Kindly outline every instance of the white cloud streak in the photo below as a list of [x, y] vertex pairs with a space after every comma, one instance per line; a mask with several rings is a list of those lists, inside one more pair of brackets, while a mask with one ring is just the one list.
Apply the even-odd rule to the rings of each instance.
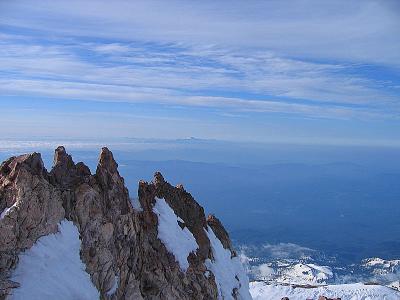
[[295, 1], [212, 1], [189, 2], [185, 1], [107, 1], [103, 0], [91, 1], [41, 1], [33, 6], [31, 1], [17, 1], [0, 3], [0, 24], [50, 32], [56, 35], [107, 38], [129, 41], [152, 41], [195, 44], [219, 44], [249, 48], [262, 48], [286, 55], [369, 63], [386, 63], [391, 65], [400, 63], [400, 41], [396, 37], [400, 35], [400, 7], [397, 1], [379, 1], [373, 0], [348, 2], [344, 0], [334, 1], [303, 0]]
[[[395, 115], [399, 110], [395, 97], [386, 91], [378, 87], [383, 84], [367, 79], [341, 73], [352, 68], [345, 65], [316, 63], [279, 57], [269, 52], [252, 51], [245, 55], [239, 51], [211, 46], [201, 48], [125, 43], [75, 43], [64, 45], [59, 41], [48, 46], [35, 42], [24, 43], [9, 36], [0, 45], [0, 64], [5, 75], [0, 76], [0, 90], [3, 95], [18, 95], [114, 102], [157, 103], [168, 105], [198, 106], [224, 109], [236, 111], [296, 113], [309, 116], [338, 118], [379, 116], [384, 117]], [[254, 95], [264, 95], [258, 99]], [[226, 93], [235, 95], [226, 97]]]
[[3, 95], [47, 97], [57, 99], [76, 99], [92, 101], [151, 103], [220, 109], [228, 113], [249, 112], [268, 112], [297, 114], [314, 117], [333, 118], [397, 118], [400, 112], [398, 93], [393, 82], [373, 80], [357, 73], [358, 64], [376, 64], [398, 68], [400, 60], [400, 40], [395, 37], [400, 35], [399, 8], [394, 2], [365, 1], [348, 3], [344, 2], [295, 1], [289, 5], [280, 1], [258, 2], [170, 2], [152, 1], [135, 2], [123, 1], [43, 1], [34, 5], [27, 0], [0, 4], [0, 24], [16, 29], [19, 34], [2, 33], [0, 45], [0, 91]]

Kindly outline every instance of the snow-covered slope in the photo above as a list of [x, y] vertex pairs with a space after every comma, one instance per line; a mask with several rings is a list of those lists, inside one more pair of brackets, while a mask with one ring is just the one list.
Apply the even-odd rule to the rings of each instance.
[[[242, 264], [239, 257], [233, 257], [230, 250], [224, 248], [221, 242], [216, 236], [211, 227], [207, 227], [206, 234], [210, 241], [213, 256], [213, 260], [207, 259], [206, 264], [207, 269], [213, 273], [218, 287], [219, 299], [235, 299], [232, 295], [232, 291], [236, 291], [237, 299], [248, 300], [252, 299], [249, 293], [248, 277]], [[182, 229], [178, 222], [184, 223], [184, 221], [174, 213], [174, 211], [163, 198], [157, 198], [152, 211], [158, 215], [158, 237], [164, 244], [168, 251], [172, 253], [183, 271], [186, 271], [189, 266], [188, 257], [191, 252], [195, 252], [199, 247], [192, 233], [185, 227]]]
[[182, 229], [179, 225], [178, 221], [184, 223], [174, 212], [172, 208], [166, 203], [165, 199], [156, 198], [156, 201], [152, 211], [158, 215], [158, 237], [165, 245], [169, 252], [173, 253], [177, 262], [179, 263], [181, 270], [186, 271], [189, 266], [188, 257], [191, 252], [195, 252], [199, 247], [192, 233], [185, 227]]
[[13, 300], [38, 300], [55, 299], [64, 300], [77, 299], [81, 300], [92, 299], [99, 299], [99, 293], [91, 281], [89, 274], [85, 272], [85, 266], [81, 261], [79, 253], [81, 244], [77, 228], [69, 221], [62, 221], [59, 227], [59, 233], [41, 237], [30, 249], [20, 255], [17, 267], [13, 272], [11, 279], [22, 284], [19, 288], [13, 290], [13, 294], [9, 298]]
[[352, 284], [334, 285], [323, 286], [316, 288], [308, 288], [294, 287], [286, 285], [272, 284], [268, 284], [264, 282], [250, 282], [250, 291], [254, 300], [280, 300], [284, 297], [287, 297], [291, 300], [301, 300], [310, 299], [317, 300], [319, 296], [324, 296], [332, 298], [340, 298], [346, 300], [400, 300], [400, 293], [387, 287], [376, 285], [366, 285], [359, 283]]
[[230, 250], [224, 248], [220, 240], [215, 235], [212, 229], [209, 226], [207, 230], [207, 235], [210, 241], [214, 259], [205, 261], [207, 268], [213, 272], [218, 287], [219, 299], [225, 299], [223, 300], [233, 299], [232, 294], [232, 290], [236, 290], [238, 299], [245, 300], [252, 300], [249, 291], [248, 278], [239, 257], [232, 257]]

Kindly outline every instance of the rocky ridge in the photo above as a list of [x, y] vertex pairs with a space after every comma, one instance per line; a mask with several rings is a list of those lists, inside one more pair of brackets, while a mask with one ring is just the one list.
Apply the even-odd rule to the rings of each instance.
[[[62, 145], [55, 150], [54, 165], [50, 173], [46, 170], [39, 152], [10, 158], [1, 164], [0, 169], [0, 267], [0, 299], [6, 299], [19, 284], [10, 280], [10, 276], [17, 265], [19, 255], [31, 247], [41, 237], [57, 232], [59, 223], [65, 219], [73, 222], [79, 232], [81, 243], [80, 256], [93, 283], [99, 292], [101, 299], [249, 299], [248, 282], [241, 281], [239, 276], [234, 274], [234, 287], [229, 295], [221, 295], [221, 281], [216, 280], [215, 275], [207, 267], [207, 263], [214, 261], [215, 251], [210, 243], [209, 234], [211, 229], [232, 259], [236, 258], [229, 236], [219, 220], [214, 216], [206, 217], [203, 209], [181, 185], [175, 187], [166, 182], [161, 174], [157, 172], [152, 182], [139, 181], [138, 195], [141, 209], [133, 208], [128, 191], [118, 171], [118, 166], [111, 152], [106, 147], [101, 150], [96, 173], [92, 174], [83, 162], [75, 163]], [[174, 256], [159, 238], [159, 219], [153, 208], [157, 199], [164, 199], [177, 216], [179, 225], [182, 229], [187, 228], [193, 236], [198, 246], [197, 250], [189, 254], [187, 258], [190, 267], [183, 271]]]

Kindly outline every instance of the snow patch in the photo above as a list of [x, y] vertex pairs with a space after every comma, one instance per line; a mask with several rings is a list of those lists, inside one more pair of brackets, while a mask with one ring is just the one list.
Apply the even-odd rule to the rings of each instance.
[[80, 251], [81, 242], [79, 238], [79, 232], [72, 222], [64, 220], [59, 225], [59, 232], [42, 237], [29, 249], [19, 255], [19, 262], [10, 279], [21, 284], [20, 288], [14, 289], [9, 299], [16, 300], [30, 299], [32, 300], [55, 299], [64, 300], [77, 299], [81, 300], [92, 299], [99, 299], [99, 292], [91, 281], [89, 274], [85, 270], [85, 266], [82, 262], [79, 255]]
[[107, 295], [111, 296], [117, 291], [118, 287], [119, 280], [119, 276], [114, 276], [114, 282], [112, 287], [107, 293]]
[[0, 220], [4, 218], [8, 213], [15, 205], [14, 203], [11, 207], [7, 208], [6, 208], [1, 212], [0, 216]]
[[191, 252], [195, 252], [198, 248], [198, 245], [192, 233], [186, 227], [182, 229], [177, 222], [181, 220], [167, 203], [164, 199], [157, 198], [152, 211], [158, 216], [158, 237], [166, 247], [168, 251], [174, 255], [176, 260], [179, 264], [182, 271], [186, 272], [189, 266], [188, 257]]
[[234, 299], [232, 293], [235, 288], [238, 292], [238, 299], [252, 299], [249, 290], [249, 283], [248, 278], [239, 257], [231, 257], [231, 253], [229, 249], [224, 249], [224, 248], [221, 242], [215, 235], [211, 228], [209, 226], [206, 232], [211, 245], [214, 260], [206, 259], [206, 266], [214, 275], [218, 289], [219, 299]]
[[293, 287], [288, 285], [270, 284], [263, 282], [250, 282], [250, 291], [254, 300], [280, 300], [284, 297], [287, 297], [291, 300], [318, 299], [319, 296], [324, 296], [332, 298], [338, 298], [352, 300], [396, 300], [400, 299], [400, 293], [387, 287], [376, 285], [365, 285], [361, 283], [336, 285], [330, 285], [313, 288], [309, 288]]

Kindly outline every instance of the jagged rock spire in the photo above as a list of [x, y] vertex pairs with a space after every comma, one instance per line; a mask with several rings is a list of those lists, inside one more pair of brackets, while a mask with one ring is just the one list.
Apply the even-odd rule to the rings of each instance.
[[113, 154], [107, 147], [103, 147], [101, 150], [99, 158], [98, 169], [102, 169], [106, 170], [111, 173], [116, 173], [118, 168], [118, 165], [114, 158]]
[[[140, 181], [138, 192], [141, 210], [134, 209], [130, 200], [128, 191], [118, 171], [118, 166], [111, 151], [106, 147], [101, 149], [96, 174], [91, 175], [89, 168], [82, 163], [75, 164], [63, 146], [59, 146], [54, 152], [54, 165], [49, 174], [45, 169], [40, 154], [36, 153], [10, 158], [0, 166], [0, 210], [10, 209], [0, 223], [0, 299], [16, 285], [8, 281], [7, 277], [18, 262], [18, 253], [31, 247], [38, 238], [57, 231], [57, 224], [65, 218], [74, 222], [79, 231], [81, 243], [80, 255], [94, 284], [101, 294], [101, 299], [111, 300], [122, 299], [215, 299], [219, 296], [215, 277], [206, 270], [205, 261], [213, 258], [210, 242], [206, 234], [207, 222], [203, 209], [182, 186], [174, 187], [166, 181], [159, 171], [155, 173], [153, 181], [149, 183]], [[199, 247], [187, 257], [189, 268], [183, 272], [173, 254], [168, 251], [166, 246], [159, 238], [158, 233], [159, 217], [154, 210], [154, 205], [157, 198], [163, 198], [176, 216], [182, 229], [190, 230]], [[211, 219], [209, 224], [224, 244], [230, 246], [230, 240], [225, 230], [217, 219]]]
[[60, 146], [55, 149], [54, 159], [53, 160], [53, 165], [56, 166], [65, 166], [66, 168], [70, 168], [74, 166], [74, 163], [71, 156], [68, 154], [67, 153], [64, 146]]

